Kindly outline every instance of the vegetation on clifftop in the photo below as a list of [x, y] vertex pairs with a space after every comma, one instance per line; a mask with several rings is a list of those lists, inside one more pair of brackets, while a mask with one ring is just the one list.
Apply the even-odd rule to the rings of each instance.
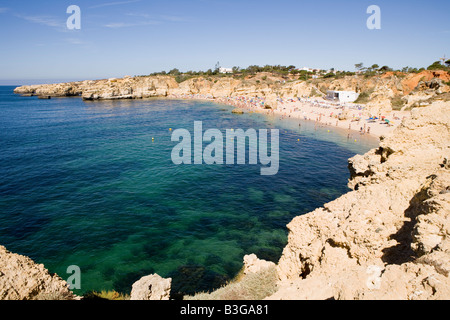
[[386, 65], [380, 67], [378, 64], [373, 64], [369, 67], [365, 67], [363, 63], [359, 63], [355, 64], [355, 71], [343, 70], [338, 70], [331, 68], [327, 70], [310, 68], [299, 68], [293, 65], [286, 66], [280, 65], [267, 65], [263, 66], [255, 65], [251, 65], [246, 68], [241, 68], [237, 66], [233, 67], [231, 73], [221, 73], [219, 63], [217, 63], [214, 69], [209, 69], [206, 71], [193, 71], [191, 70], [183, 72], [176, 68], [169, 71], [162, 71], [149, 74], [150, 76], [165, 75], [175, 76], [177, 82], [180, 83], [194, 77], [203, 76], [210, 76], [225, 77], [231, 75], [236, 78], [240, 78], [244, 79], [249, 76], [253, 76], [260, 73], [267, 73], [277, 77], [281, 77], [287, 80], [301, 80], [306, 81], [312, 78], [322, 78], [324, 79], [333, 78], [337, 79], [358, 74], [368, 78], [378, 75], [384, 74], [388, 72], [403, 73], [419, 73], [425, 70], [441, 70], [450, 72], [450, 60], [443, 62], [437, 61], [426, 68], [415, 68], [407, 66], [400, 69], [394, 69]]

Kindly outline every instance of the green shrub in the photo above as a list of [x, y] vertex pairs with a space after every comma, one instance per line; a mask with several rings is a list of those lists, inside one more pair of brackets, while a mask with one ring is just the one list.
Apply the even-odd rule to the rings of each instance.
[[41, 292], [36, 296], [31, 299], [34, 300], [42, 300], [40, 301], [47, 300], [54, 301], [59, 300], [57, 301], [68, 300], [75, 300], [75, 297], [69, 292], [61, 292], [43, 293]]
[[111, 291], [102, 290], [101, 292], [97, 292], [93, 291], [90, 292], [85, 294], [83, 298], [86, 300], [112, 300], [116, 301], [121, 300], [130, 300], [130, 296], [119, 293], [113, 290]]
[[319, 89], [322, 93], [326, 95], [328, 92], [328, 88], [324, 85], [322, 86], [320, 86]]
[[373, 92], [373, 90], [369, 90], [361, 92], [357, 99], [354, 103], [361, 104], [365, 104], [369, 102], [370, 100], [370, 96]]
[[321, 97], [322, 95], [322, 93], [321, 92], [317, 92], [317, 91], [314, 87], [311, 91], [311, 96], [314, 97]]
[[391, 99], [391, 103], [393, 111], [394, 110], [399, 111], [404, 107], [406, 103], [405, 100], [403, 100], [401, 96], [395, 96], [395, 97]]
[[175, 79], [177, 83], [179, 83], [183, 82], [188, 79], [188, 77], [183, 75], [178, 75], [174, 77], [176, 78]]
[[448, 66], [442, 65], [440, 61], [437, 61], [435, 62], [426, 69], [429, 70], [439, 70], [450, 71], [450, 67]]

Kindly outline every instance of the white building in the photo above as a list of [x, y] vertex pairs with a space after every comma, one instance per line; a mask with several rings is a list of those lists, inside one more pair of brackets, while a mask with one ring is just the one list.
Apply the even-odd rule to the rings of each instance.
[[338, 101], [342, 103], [353, 102], [359, 97], [359, 94], [355, 92], [349, 91], [328, 91], [327, 94], [327, 99], [335, 101]]
[[226, 74], [233, 73], [233, 69], [231, 68], [225, 68], [221, 67], [220, 69], [219, 67], [219, 73], [224, 74]]

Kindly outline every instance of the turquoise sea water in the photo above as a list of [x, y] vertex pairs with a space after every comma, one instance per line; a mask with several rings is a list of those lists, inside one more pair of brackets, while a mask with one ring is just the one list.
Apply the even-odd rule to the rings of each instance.
[[[91, 290], [114, 289], [121, 292], [130, 292], [132, 283], [142, 276], [154, 273], [173, 278], [173, 292], [189, 293], [214, 289], [234, 276], [241, 268], [243, 255], [254, 253], [260, 258], [277, 262], [287, 241], [286, 225], [294, 217], [308, 212], [336, 198], [347, 191], [347, 159], [357, 153], [363, 153], [376, 145], [376, 139], [357, 135], [347, 140], [347, 132], [323, 127], [315, 128], [313, 123], [288, 120], [256, 114], [233, 115], [232, 107], [201, 101], [148, 100], [85, 102], [78, 98], [56, 98], [49, 100], [13, 95], [13, 87], [0, 87], [0, 244], [17, 253], [26, 255], [67, 280], [67, 266], [76, 265], [81, 268], [81, 294]], [[272, 128], [280, 128], [280, 166], [277, 176], [260, 176], [260, 165], [174, 165], [171, 160], [171, 152], [176, 143], [172, 142], [170, 129], [184, 128], [193, 132], [193, 121], [203, 121], [203, 129]]]

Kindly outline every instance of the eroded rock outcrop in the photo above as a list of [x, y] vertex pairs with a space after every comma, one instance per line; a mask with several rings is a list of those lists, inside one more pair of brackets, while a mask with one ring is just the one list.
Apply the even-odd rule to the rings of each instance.
[[265, 269], [275, 267], [275, 263], [268, 261], [259, 259], [255, 254], [249, 254], [251, 255], [246, 255], [243, 260], [244, 262], [244, 269], [243, 273], [246, 274], [252, 273], [256, 273], [260, 272]]
[[156, 274], [143, 277], [139, 280], [133, 284], [132, 289], [131, 296], [130, 300], [169, 300], [170, 296], [171, 284], [172, 278], [165, 279]]
[[357, 156], [349, 160], [352, 176], [348, 185], [354, 190], [310, 213], [296, 218], [288, 225], [289, 240], [277, 267], [280, 279], [279, 290], [269, 299], [450, 299], [450, 170], [449, 166], [450, 152], [450, 103], [436, 103], [429, 107], [413, 109], [411, 119], [404, 121], [395, 132], [380, 143], [380, 147], [362, 156]]
[[50, 274], [46, 268], [41, 264], [37, 264], [27, 257], [9, 252], [5, 247], [0, 246], [0, 300], [72, 300], [77, 298], [69, 289], [68, 283], [55, 274]]

